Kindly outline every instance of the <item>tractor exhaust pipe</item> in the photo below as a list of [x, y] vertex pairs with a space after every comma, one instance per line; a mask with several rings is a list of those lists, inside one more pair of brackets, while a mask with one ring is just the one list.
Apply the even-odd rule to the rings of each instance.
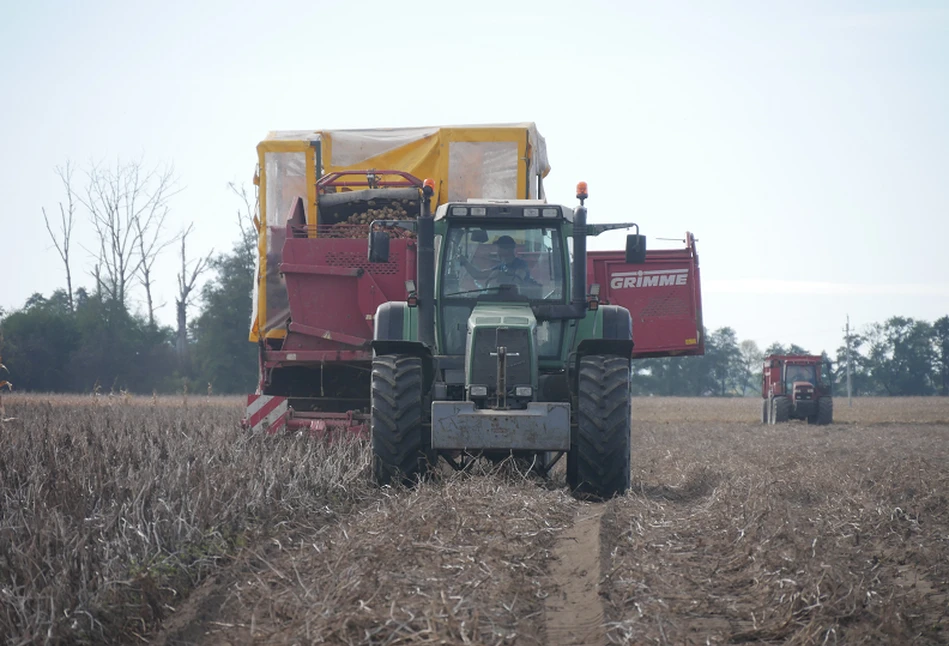
[[434, 181], [426, 179], [423, 185], [420, 216], [418, 222], [418, 230], [417, 285], [419, 301], [418, 308], [418, 321], [417, 340], [434, 350], [435, 345], [435, 311], [434, 302], [435, 298], [434, 277], [435, 270], [434, 247], [434, 221], [431, 211], [431, 198], [434, 192]]
[[582, 204], [574, 210], [573, 235], [573, 265], [571, 273], [572, 286], [569, 304], [539, 305], [534, 307], [534, 313], [538, 320], [559, 320], [584, 319], [588, 306], [586, 290], [587, 286], [587, 211], [583, 203], [588, 196], [586, 190], [586, 182], [579, 182], [577, 189], [577, 196]]
[[572, 288], [571, 307], [576, 318], [584, 318], [587, 307], [587, 237], [586, 233], [587, 211], [585, 207], [581, 205], [575, 210], [573, 232], [573, 260], [572, 277], [573, 283]]

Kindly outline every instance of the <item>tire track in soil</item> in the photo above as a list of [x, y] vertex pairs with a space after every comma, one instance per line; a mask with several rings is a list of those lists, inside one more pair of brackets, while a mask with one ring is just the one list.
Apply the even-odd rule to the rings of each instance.
[[555, 546], [550, 570], [551, 592], [545, 602], [546, 643], [552, 646], [588, 645], [595, 646], [607, 643], [604, 627], [604, 614], [599, 592], [599, 585], [601, 573], [600, 560], [601, 551], [600, 542], [601, 519], [606, 509], [604, 505], [583, 505], [578, 511], [573, 526], [565, 531]]

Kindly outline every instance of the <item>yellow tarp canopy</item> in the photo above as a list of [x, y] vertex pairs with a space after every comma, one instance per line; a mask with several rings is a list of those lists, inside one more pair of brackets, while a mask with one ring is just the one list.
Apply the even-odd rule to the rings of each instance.
[[260, 215], [258, 280], [255, 289], [255, 309], [250, 338], [256, 342], [262, 329], [268, 337], [282, 337], [289, 312], [285, 289], [277, 271], [288, 213], [297, 197], [305, 198], [307, 223], [317, 224], [317, 180], [324, 174], [346, 170], [396, 170], [409, 173], [420, 179], [432, 178], [435, 182], [434, 208], [443, 203], [471, 198], [516, 199], [521, 198], [544, 199], [542, 180], [550, 170], [544, 140], [533, 123], [514, 124], [349, 130], [295, 131], [271, 132], [258, 146]]

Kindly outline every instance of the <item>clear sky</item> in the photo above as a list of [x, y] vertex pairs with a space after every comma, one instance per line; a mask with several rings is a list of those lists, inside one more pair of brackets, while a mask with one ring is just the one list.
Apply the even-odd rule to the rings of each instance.
[[[193, 251], [228, 250], [237, 233], [235, 213], [240, 204], [226, 188], [229, 181], [249, 184], [256, 161], [255, 145], [271, 130], [407, 126], [534, 121], [547, 141], [552, 171], [546, 183], [551, 200], [571, 204], [578, 179], [590, 183], [590, 221], [636, 220], [655, 246], [688, 230], [698, 236], [706, 324], [710, 330], [727, 325], [764, 347], [774, 340], [834, 353], [848, 313], [855, 328], [899, 314], [933, 321], [949, 309], [949, 3], [857, 0], [776, 2], [512, 1], [446, 2], [330, 2], [319, 0], [249, 2], [8, 0], [0, 5], [0, 129], [6, 149], [0, 157], [0, 185], [6, 200], [0, 214], [0, 308], [19, 308], [33, 291], [47, 294], [65, 284], [64, 269], [43, 225], [41, 207], [54, 212], [63, 195], [54, 167], [141, 159], [144, 165], [173, 164], [182, 190], [171, 202], [170, 231], [194, 221]], [[158, 300], [162, 322], [173, 323], [176, 261], [173, 249], [163, 258]], [[75, 234], [74, 284], [89, 286], [92, 259], [78, 244], [91, 248], [91, 225], [80, 219]], [[592, 248], [622, 245], [619, 233], [593, 242]]]

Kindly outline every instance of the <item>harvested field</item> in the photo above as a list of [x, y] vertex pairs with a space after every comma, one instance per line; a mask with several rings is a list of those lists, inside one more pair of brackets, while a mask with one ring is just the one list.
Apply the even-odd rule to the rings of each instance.
[[237, 425], [242, 403], [236, 399], [77, 398], [3, 395], [0, 460], [0, 632], [8, 643], [269, 644], [273, 643], [626, 644], [948, 644], [949, 633], [949, 399], [856, 399], [852, 409], [838, 398], [833, 426], [819, 427], [800, 422], [762, 427], [759, 400], [647, 398], [634, 400], [633, 491], [607, 503], [579, 502], [567, 496], [562, 471], [546, 482], [522, 476], [512, 463], [466, 475], [446, 471], [414, 490], [369, 487], [368, 448], [362, 441], [321, 444], [304, 437], [247, 437]]

